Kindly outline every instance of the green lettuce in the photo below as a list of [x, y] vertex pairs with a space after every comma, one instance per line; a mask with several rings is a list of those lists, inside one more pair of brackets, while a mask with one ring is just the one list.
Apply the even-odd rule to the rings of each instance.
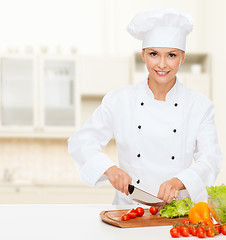
[[179, 217], [183, 216], [187, 216], [191, 207], [195, 205], [194, 204], [189, 197], [184, 198], [186, 199], [180, 200], [173, 200], [170, 204], [166, 204], [163, 209], [160, 210], [160, 214], [162, 217], [171, 218]]
[[221, 186], [214, 186], [206, 187], [208, 194], [210, 196], [208, 199], [208, 203], [215, 212], [219, 221], [222, 223], [226, 223], [226, 186], [223, 184], [219, 185]]

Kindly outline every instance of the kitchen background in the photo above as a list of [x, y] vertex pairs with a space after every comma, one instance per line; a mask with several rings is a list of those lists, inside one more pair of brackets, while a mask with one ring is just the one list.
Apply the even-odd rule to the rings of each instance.
[[[215, 114], [220, 146], [225, 157], [226, 151], [226, 96], [225, 92], [226, 86], [225, 64], [226, 60], [226, 17], [225, 13], [226, 5], [226, 0], [157, 0], [54, 0], [0, 0], [0, 27], [1, 31], [0, 46], [0, 159], [0, 203], [111, 203], [114, 195], [114, 190], [108, 182], [99, 188], [92, 188], [85, 185], [80, 181], [78, 168], [70, 157], [67, 151], [67, 138], [81, 127], [100, 103], [102, 98], [109, 90], [144, 80], [146, 73], [144, 66], [141, 60], [141, 42], [134, 39], [126, 32], [125, 28], [134, 15], [140, 11], [154, 7], [172, 7], [191, 14], [195, 22], [195, 26], [187, 41], [187, 58], [178, 75], [180, 80], [186, 85], [202, 92], [211, 98], [215, 105]], [[113, 138], [103, 151], [117, 164], [117, 152]], [[226, 183], [226, 164], [223, 159], [221, 171], [217, 179], [216, 184]]]

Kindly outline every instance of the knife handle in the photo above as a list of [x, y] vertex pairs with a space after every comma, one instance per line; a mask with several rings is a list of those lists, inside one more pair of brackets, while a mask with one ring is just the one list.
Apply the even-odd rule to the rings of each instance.
[[132, 194], [134, 190], [134, 186], [129, 184], [128, 186], [128, 190], [130, 194]]

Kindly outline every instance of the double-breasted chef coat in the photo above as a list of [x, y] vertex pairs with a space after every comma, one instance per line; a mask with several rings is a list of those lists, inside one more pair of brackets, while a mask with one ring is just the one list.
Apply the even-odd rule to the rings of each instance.
[[[117, 146], [119, 167], [131, 176], [135, 185], [139, 184], [140, 187], [147, 191], [157, 194], [160, 186], [165, 181], [175, 177], [182, 181], [186, 188], [184, 196], [190, 196], [194, 202], [205, 201], [207, 197], [206, 187], [214, 184], [217, 175], [220, 169], [222, 155], [218, 144], [216, 128], [214, 121], [214, 108], [212, 102], [205, 96], [182, 85], [177, 79], [175, 84], [171, 90], [167, 93], [165, 101], [155, 100], [152, 92], [148, 86], [147, 80], [141, 83], [124, 87], [110, 92], [103, 98], [102, 103], [80, 130], [70, 137], [68, 141], [68, 146], [69, 152], [79, 167], [82, 181], [93, 186], [100, 186], [108, 179], [103, 173], [110, 167], [116, 164], [102, 152], [102, 149], [110, 140], [114, 136]], [[130, 197], [116, 190], [116, 194], [114, 199], [113, 204], [134, 204]]]

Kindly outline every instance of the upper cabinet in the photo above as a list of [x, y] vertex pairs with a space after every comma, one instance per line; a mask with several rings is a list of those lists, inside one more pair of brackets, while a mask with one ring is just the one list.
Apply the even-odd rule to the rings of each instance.
[[82, 56], [81, 59], [82, 68], [81, 71], [81, 91], [83, 95], [96, 95], [102, 96], [111, 90], [121, 87], [130, 83], [131, 79], [131, 58], [128, 56], [112, 56], [106, 55], [108, 56]]
[[80, 98], [78, 86], [78, 62], [76, 56], [32, 56], [28, 57], [19, 55], [11, 55], [7, 56], [1, 56], [1, 77], [0, 81], [1, 97], [0, 128], [0, 136], [5, 137], [15, 136], [24, 137], [67, 137], [79, 126], [79, 108]]
[[85, 122], [101, 102], [104, 95], [109, 91], [129, 84], [131, 79], [131, 57], [113, 56], [88, 56], [66, 55], [51, 55], [45, 54], [26, 57], [19, 55], [1, 56], [1, 72], [0, 87], [1, 91], [0, 132], [0, 137], [59, 137], [68, 138], [73, 132], [81, 127], [81, 123]]

